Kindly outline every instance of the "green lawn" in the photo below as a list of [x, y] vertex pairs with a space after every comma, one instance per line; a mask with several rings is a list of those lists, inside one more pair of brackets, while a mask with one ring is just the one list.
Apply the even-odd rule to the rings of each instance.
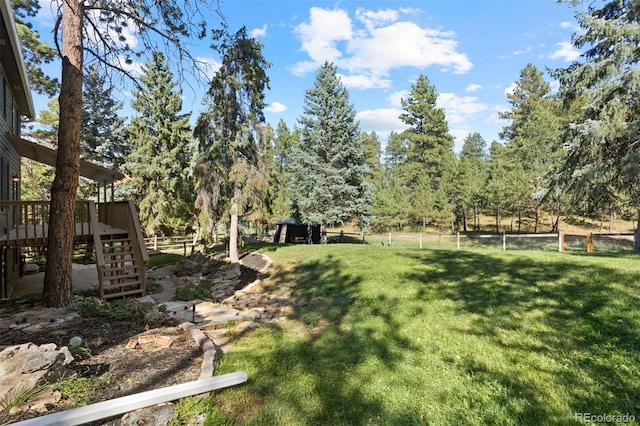
[[248, 335], [236, 336], [232, 350], [225, 352], [217, 373], [245, 370], [250, 380], [245, 384], [216, 393], [216, 408], [208, 414], [207, 424], [310, 425], [532, 424], [580, 424], [574, 413], [640, 415], [640, 258], [629, 255], [605, 256], [526, 251], [508, 252], [480, 248], [472, 251], [403, 249], [378, 245], [341, 245], [262, 248], [275, 261], [267, 281], [274, 291], [305, 301], [283, 326], [263, 326]]

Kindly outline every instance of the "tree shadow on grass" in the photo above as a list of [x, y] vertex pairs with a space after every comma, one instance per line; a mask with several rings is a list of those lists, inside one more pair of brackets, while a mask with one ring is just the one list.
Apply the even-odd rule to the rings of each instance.
[[[298, 413], [300, 417], [293, 420], [283, 420], [281, 411], [262, 410], [250, 423], [267, 424], [307, 424], [311, 425], [368, 424], [376, 419], [395, 424], [421, 424], [407, 412], [389, 413], [384, 405], [383, 397], [378, 398], [365, 391], [365, 387], [382, 386], [374, 383], [375, 375], [357, 375], [358, 368], [378, 368], [392, 371], [404, 362], [405, 352], [413, 350], [412, 343], [396, 331], [401, 327], [393, 311], [398, 304], [385, 295], [372, 298], [361, 293], [362, 276], [345, 273], [344, 259], [330, 255], [325, 257], [304, 262], [290, 269], [274, 266], [269, 273], [269, 280], [278, 282], [279, 287], [289, 287], [297, 305], [291, 319], [298, 324], [299, 338], [291, 339], [281, 331], [264, 329], [256, 331], [274, 333], [278, 342], [268, 355], [242, 354], [248, 365], [259, 365], [258, 372], [250, 377], [249, 385], [255, 398], [278, 398], [277, 406], [284, 407], [287, 413]], [[289, 391], [281, 374], [303, 381], [307, 384], [298, 388], [309, 393], [303, 394]]]
[[442, 298], [452, 301], [459, 316], [473, 319], [471, 329], [458, 330], [485, 340], [504, 357], [513, 357], [505, 364], [495, 365], [485, 361], [484, 354], [465, 353], [458, 359], [449, 359], [455, 366], [468, 372], [475, 381], [499, 383], [506, 391], [505, 400], [524, 399], [524, 403], [513, 409], [511, 416], [529, 424], [576, 422], [574, 413], [630, 414], [640, 418], [640, 387], [637, 380], [640, 366], [640, 274], [583, 262], [571, 257], [533, 262], [529, 257], [441, 251], [415, 252], [406, 252], [416, 261], [417, 267], [408, 279], [420, 283], [415, 296], [424, 301]]

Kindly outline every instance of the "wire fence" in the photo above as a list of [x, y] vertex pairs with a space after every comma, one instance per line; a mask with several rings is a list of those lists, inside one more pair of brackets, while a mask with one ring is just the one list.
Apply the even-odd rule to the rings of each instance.
[[437, 235], [422, 233], [396, 233], [376, 234], [346, 233], [328, 232], [328, 238], [330, 242], [356, 242], [405, 248], [412, 248], [460, 250], [475, 247], [492, 247], [504, 250], [535, 250], [577, 252], [586, 252], [592, 250], [596, 252], [621, 252], [633, 250], [633, 234], [576, 233], [516, 234], [507, 233], [495, 234], [462, 233]]

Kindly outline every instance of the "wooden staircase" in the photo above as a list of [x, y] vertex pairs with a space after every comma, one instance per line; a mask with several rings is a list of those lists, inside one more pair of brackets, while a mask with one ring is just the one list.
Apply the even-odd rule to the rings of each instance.
[[148, 258], [135, 208], [132, 202], [114, 203], [103, 205], [98, 215], [92, 202], [89, 206], [93, 229], [99, 232], [93, 231], [93, 242], [95, 249], [97, 272], [98, 271], [100, 299], [107, 299], [145, 296], [146, 265]]
[[101, 235], [101, 245], [104, 261], [104, 267], [99, 270], [101, 284], [100, 289], [100, 298], [106, 299], [118, 297], [136, 297], [145, 295], [144, 274], [140, 269], [146, 267], [146, 265], [140, 265], [136, 260], [131, 239], [128, 234], [119, 235], [115, 234]]

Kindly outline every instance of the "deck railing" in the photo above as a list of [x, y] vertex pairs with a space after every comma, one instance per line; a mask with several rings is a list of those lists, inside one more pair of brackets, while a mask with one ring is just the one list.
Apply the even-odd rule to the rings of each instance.
[[[46, 244], [48, 233], [48, 225], [50, 214], [50, 201], [0, 201], [0, 244], [7, 246], [18, 246], [41, 245]], [[89, 207], [89, 201], [76, 201], [75, 218], [75, 238], [82, 238], [90, 236], [92, 231]]]

